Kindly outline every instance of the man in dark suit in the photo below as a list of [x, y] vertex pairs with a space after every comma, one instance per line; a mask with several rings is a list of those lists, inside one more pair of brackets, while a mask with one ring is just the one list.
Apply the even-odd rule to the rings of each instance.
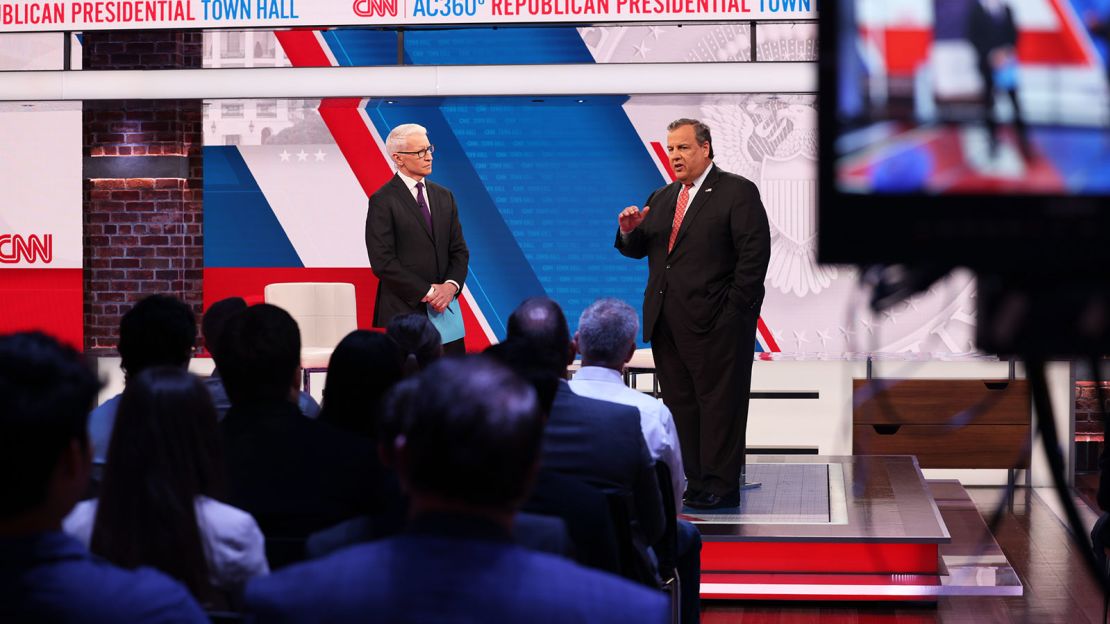
[[[1017, 134], [1020, 151], [1026, 160], [1030, 160], [1033, 155], [1017, 92], [1016, 74], [1018, 33], [1011, 7], [1002, 0], [974, 0], [968, 12], [967, 32], [969, 41], [975, 49], [978, 69], [983, 82], [982, 100], [985, 120], [988, 128], [991, 156], [996, 155], [998, 144], [998, 122], [995, 110], [995, 90], [1000, 89], [1008, 95], [1013, 109], [1014, 128]], [[999, 84], [997, 78], [1003, 78], [1003, 83]]]
[[184, 587], [161, 572], [146, 567], [127, 571], [91, 554], [79, 541], [62, 532], [62, 521], [88, 488], [92, 451], [87, 430], [88, 411], [100, 387], [96, 377], [77, 352], [40, 333], [22, 333], [0, 337], [0, 493], [0, 622], [105, 623], [115, 622], [203, 624], [209, 620]]
[[246, 604], [261, 622], [532, 622], [537, 624], [566, 622], [661, 623], [668, 617], [665, 595], [551, 555], [529, 551], [512, 543], [510, 535], [518, 505], [525, 498], [537, 465], [543, 428], [534, 388], [485, 355], [466, 359], [442, 359], [420, 375], [400, 384], [391, 414], [394, 436], [387, 443], [401, 480], [411, 497], [411, 522], [406, 534], [354, 547], [253, 581], [246, 590]]
[[664, 401], [675, 418], [688, 482], [686, 505], [700, 509], [737, 507], [745, 457], [746, 425], [756, 326], [762, 303], [770, 250], [768, 220], [757, 189], [751, 181], [715, 166], [709, 127], [694, 119], [679, 119], [668, 126], [667, 148], [676, 181], [653, 192], [642, 210], [632, 205], [620, 212], [616, 248], [624, 255], [636, 259], [648, 257], [649, 275], [643, 307], [645, 341], [650, 341]]
[[[428, 308], [441, 313], [458, 296], [467, 276], [469, 254], [463, 235], [453, 194], [448, 189], [426, 180], [432, 169], [434, 147], [429, 141], [425, 128], [416, 124], [403, 124], [393, 129], [385, 142], [398, 173], [370, 197], [365, 236], [371, 268], [379, 280], [373, 320], [374, 327], [385, 327], [394, 316], [413, 312], [426, 313]], [[463, 338], [444, 342], [444, 352], [448, 354], [465, 353]]]
[[511, 314], [507, 324], [508, 338], [522, 340], [532, 345], [536, 360], [559, 378], [554, 400], [544, 432], [541, 468], [576, 477], [606, 492], [630, 495], [633, 503], [634, 534], [646, 546], [657, 542], [665, 528], [662, 500], [653, 462], [641, 430], [639, 413], [637, 408], [580, 396], [574, 393], [565, 379], [567, 365], [575, 358], [564, 314], [558, 304], [546, 297], [534, 297], [525, 301]]

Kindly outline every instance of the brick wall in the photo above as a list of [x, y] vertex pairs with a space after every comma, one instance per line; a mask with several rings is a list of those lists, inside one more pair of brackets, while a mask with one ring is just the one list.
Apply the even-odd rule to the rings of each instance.
[[[99, 178], [87, 175], [84, 183], [85, 349], [94, 352], [112, 352], [116, 343], [120, 316], [137, 300], [152, 293], [174, 294], [191, 304], [197, 314], [201, 313], [203, 262], [202, 181], [202, 104], [201, 100], [86, 101], [83, 118], [85, 156], [89, 159], [105, 158], [118, 173]], [[84, 34], [83, 63], [85, 70], [191, 68], [201, 65], [202, 43], [201, 33], [161, 31], [157, 32], [91, 32]], [[151, 156], [182, 159], [184, 176], [154, 177], [144, 174], [151, 158], [126, 159]]]
[[[1080, 472], [1097, 470], [1097, 459], [1104, 441], [1102, 414], [1099, 408], [1098, 389], [1094, 381], [1077, 381], [1075, 391], [1076, 400], [1075, 407], [1075, 434], [1076, 470]], [[1103, 408], [1110, 413], [1110, 382], [1102, 382], [1102, 389], [1106, 402]]]

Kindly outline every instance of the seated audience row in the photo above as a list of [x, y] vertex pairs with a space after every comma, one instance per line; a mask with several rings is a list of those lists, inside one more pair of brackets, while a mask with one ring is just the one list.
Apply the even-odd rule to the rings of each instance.
[[[378, 621], [420, 621], [453, 612], [465, 621], [514, 620], [526, 612], [544, 621], [656, 621], [665, 614], [663, 594], [604, 575], [603, 570], [658, 588], [653, 547], [675, 517], [665, 518], [654, 462], [669, 465], [676, 500], [685, 487], [673, 420], [660, 402], [624, 386], [619, 373], [635, 349], [637, 314], [623, 302], [603, 299], [586, 309], [573, 342], [560, 306], [545, 297], [526, 300], [509, 318], [509, 338], [483, 355], [444, 361], [438, 333], [423, 314], [397, 317], [384, 334], [357, 330], [342, 340], [331, 357], [319, 419], [308, 418], [300, 388], [300, 333], [295, 320], [281, 308], [232, 298], [210, 306], [201, 328], [216, 371], [203, 383], [185, 372], [197, 328], [190, 308], [170, 297], [154, 296], [137, 303], [121, 322], [120, 350], [126, 375], [125, 391], [100, 408], [96, 427], [109, 435], [101, 446], [106, 465], [99, 498], [82, 502], [64, 519], [65, 530], [110, 562], [126, 568], [153, 567], [181, 582], [204, 608], [241, 608], [245, 583], [247, 605], [262, 621], [351, 620], [371, 609]], [[683, 579], [683, 621], [697, 622], [700, 538], [694, 526], [678, 519], [678, 567]], [[569, 385], [565, 375], [580, 348], [584, 365]], [[435, 587], [442, 601], [418, 600], [425, 587]], [[137, 348], [136, 336], [157, 336], [151, 349]], [[310, 556], [323, 558], [266, 575]], [[598, 570], [578, 569], [567, 557]], [[228, 404], [221, 422], [215, 405]]]

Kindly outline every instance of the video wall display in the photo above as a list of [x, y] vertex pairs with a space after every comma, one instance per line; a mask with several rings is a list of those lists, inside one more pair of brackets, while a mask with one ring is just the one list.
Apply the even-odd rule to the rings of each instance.
[[[661, 63], [740, 62], [753, 60], [750, 22], [645, 26], [531, 27], [406, 30], [404, 34], [401, 58], [405, 65], [544, 64], [575, 63]], [[394, 30], [338, 29], [313, 31], [206, 31], [204, 37], [204, 68], [267, 67], [291, 66], [294, 58], [298, 66], [373, 66], [398, 64], [398, 33]], [[811, 22], [761, 23], [757, 24], [755, 59], [762, 61], [815, 61], [817, 42], [816, 22]]]
[[80, 103], [26, 102], [0, 102], [0, 134], [5, 148], [0, 151], [0, 334], [25, 330], [46, 331], [79, 349], [83, 341], [82, 318], [82, 113]]
[[216, 100], [207, 102], [205, 116], [205, 300], [260, 292], [271, 281], [349, 281], [356, 284], [361, 326], [369, 326], [376, 283], [367, 258], [364, 237], [368, 195], [393, 176], [382, 140], [394, 126], [407, 122], [424, 125], [435, 148], [431, 180], [454, 191], [471, 257], [463, 304], [472, 349], [504, 337], [507, 316], [527, 296], [546, 294], [562, 303], [573, 328], [582, 310], [596, 298], [616, 296], [640, 309], [647, 274], [646, 262], [626, 259], [613, 248], [618, 211], [631, 204], [642, 205], [652, 190], [672, 180], [665, 161], [666, 124], [679, 117], [698, 117], [711, 126], [717, 165], [755, 181], [770, 218], [773, 247], [757, 350], [839, 357], [845, 351], [960, 353], [973, 351], [974, 283], [968, 274], [957, 274], [928, 292], [874, 319], [861, 311], [856, 270], [815, 264], [816, 131], [815, 96], [756, 95], [298, 100]]
[[1110, 35], [1110, 3], [1091, 0], [854, 0], [835, 4], [839, 26], [837, 46], [836, 183], [842, 192], [873, 193], [1101, 195], [1110, 194], [1110, 87], [1107, 58]]

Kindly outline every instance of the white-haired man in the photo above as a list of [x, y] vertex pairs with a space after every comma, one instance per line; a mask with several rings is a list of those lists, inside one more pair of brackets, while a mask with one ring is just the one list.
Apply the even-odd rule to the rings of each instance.
[[[429, 309], [442, 313], [458, 297], [467, 276], [469, 255], [459, 219], [456, 203], [451, 191], [425, 179], [432, 171], [434, 147], [429, 141], [426, 129], [418, 124], [404, 124], [393, 128], [386, 141], [386, 147], [397, 173], [370, 197], [366, 227], [366, 246], [372, 269], [379, 280], [373, 320], [374, 327], [385, 327], [394, 316], [410, 313], [424, 313]], [[465, 353], [462, 337], [444, 340], [444, 352], [450, 354]]]

